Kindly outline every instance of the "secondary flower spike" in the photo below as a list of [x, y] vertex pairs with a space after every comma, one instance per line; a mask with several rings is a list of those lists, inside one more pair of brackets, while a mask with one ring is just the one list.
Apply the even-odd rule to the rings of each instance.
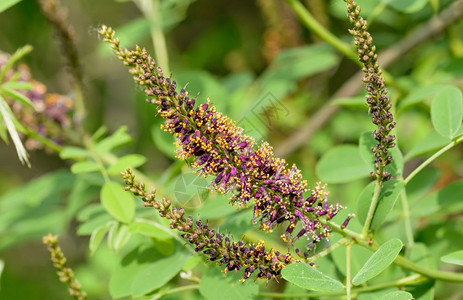
[[354, 27], [348, 31], [354, 36], [354, 42], [357, 48], [359, 60], [364, 66], [362, 70], [365, 74], [363, 80], [366, 84], [366, 88], [367, 92], [366, 99], [369, 106], [369, 112], [372, 116], [372, 122], [379, 128], [373, 131], [374, 138], [379, 142], [372, 150], [376, 158], [375, 163], [376, 173], [372, 172], [371, 176], [384, 181], [390, 180], [391, 176], [386, 170], [386, 166], [392, 162], [392, 156], [389, 155], [389, 149], [395, 146], [395, 136], [390, 134], [396, 124], [393, 120], [393, 116], [390, 110], [392, 106], [388, 96], [388, 91], [384, 84], [385, 80], [381, 70], [377, 61], [378, 57], [376, 53], [376, 48], [373, 44], [373, 40], [370, 34], [367, 30], [367, 22], [360, 15], [360, 7], [352, 0], [344, 0], [347, 4], [348, 20]]
[[[300, 170], [294, 165], [290, 168], [283, 159], [274, 157], [272, 148], [266, 141], [256, 147], [254, 139], [243, 134], [243, 129], [236, 126], [236, 123], [215, 110], [217, 109], [208, 101], [197, 106], [195, 98], [190, 96], [188, 91], [184, 87], [177, 91], [177, 83], [170, 77], [165, 77], [160, 67], [156, 67], [154, 59], [143, 49], [137, 46], [134, 50], [122, 50], [113, 30], [105, 26], [101, 28], [100, 33], [111, 46], [120, 60], [130, 68], [130, 72], [149, 98], [149, 101], [157, 106], [159, 114], [166, 120], [161, 128], [177, 137], [177, 156], [182, 159], [191, 159], [198, 175], [214, 177], [211, 188], [219, 192], [231, 194], [230, 200], [233, 205], [248, 207], [254, 200], [254, 220], [259, 219], [261, 229], [269, 232], [278, 224], [288, 220], [286, 232], [281, 237], [286, 241], [291, 242], [305, 235], [309, 237], [312, 245], [329, 236], [330, 229], [320, 223], [319, 218], [323, 216], [330, 221], [343, 206], [328, 204], [327, 194], [320, 183], [305, 198], [303, 194], [308, 191], [307, 182], [303, 180]], [[302, 224], [301, 228], [294, 232], [298, 223]]]
[[215, 230], [209, 228], [208, 224], [198, 221], [194, 222], [192, 216], [184, 217], [184, 208], [172, 208], [170, 200], [163, 199], [160, 201], [155, 200], [155, 191], [147, 192], [143, 183], [136, 182], [132, 170], [128, 169], [122, 175], [125, 180], [126, 185], [125, 189], [137, 196], [141, 196], [146, 206], [154, 207], [159, 213], [161, 217], [171, 220], [170, 228], [182, 232], [182, 237], [195, 247], [194, 250], [207, 256], [210, 261], [216, 261], [218, 264], [226, 266], [224, 272], [242, 270], [243, 274], [242, 281], [248, 279], [253, 273], [257, 272], [256, 278], [268, 279], [280, 277], [281, 270], [288, 264], [299, 261], [292, 257], [289, 253], [283, 254], [273, 249], [266, 251], [264, 242], [260, 241], [256, 244], [250, 244], [240, 240], [239, 242], [232, 241], [228, 235], [221, 234]]

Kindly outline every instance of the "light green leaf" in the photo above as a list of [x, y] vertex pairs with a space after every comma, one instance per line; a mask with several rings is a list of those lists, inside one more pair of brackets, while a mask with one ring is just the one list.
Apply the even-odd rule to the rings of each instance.
[[199, 290], [202, 296], [210, 300], [214, 300], [218, 299], [225, 300], [243, 300], [254, 299], [257, 295], [259, 288], [257, 283], [250, 280], [248, 280], [243, 283], [239, 282], [239, 275], [235, 276], [230, 272], [226, 275], [223, 274], [215, 268], [209, 268], [208, 272], [202, 276]]
[[368, 260], [365, 264], [355, 276], [352, 281], [353, 285], [357, 286], [377, 276], [389, 266], [395, 259], [399, 253], [403, 246], [402, 242], [398, 239], [391, 239], [380, 247]]
[[163, 240], [171, 239], [172, 237], [170, 233], [168, 231], [164, 226], [154, 222], [146, 220], [141, 219], [136, 221], [129, 225], [129, 232], [134, 233], [138, 233], [146, 236], [153, 237], [158, 239]]
[[385, 0], [388, 5], [400, 12], [409, 14], [418, 12], [419, 11], [424, 8], [428, 1], [429, 0]]
[[92, 233], [90, 237], [89, 246], [90, 251], [90, 255], [93, 255], [101, 243], [108, 229], [108, 224], [105, 224], [95, 229]]
[[282, 276], [288, 281], [300, 287], [311, 290], [318, 291], [338, 291], [344, 289], [344, 287], [342, 283], [320, 272], [311, 266], [305, 263], [297, 263], [286, 266], [282, 271]]
[[116, 183], [112, 182], [106, 182], [103, 186], [100, 196], [102, 205], [113, 217], [122, 222], [127, 223], [131, 222], [135, 214], [135, 202], [132, 196], [128, 192], [124, 191], [122, 186]]
[[123, 126], [120, 128], [115, 132], [111, 135], [105, 138], [96, 144], [94, 149], [99, 153], [103, 154], [109, 152], [114, 149], [130, 142], [131, 140], [130, 136], [127, 133], [127, 126]]
[[108, 174], [112, 175], [116, 175], [123, 171], [127, 168], [136, 168], [142, 165], [146, 162], [146, 158], [142, 155], [136, 154], [129, 154], [118, 159], [116, 163], [110, 166], [107, 170]]
[[6, 82], [1, 85], [3, 88], [7, 88], [17, 90], [31, 90], [33, 89], [33, 85], [31, 82], [23, 81], [9, 81], [7, 82]]
[[159, 258], [159, 254], [153, 247], [151, 242], [149, 243], [145, 243], [131, 251], [118, 262], [111, 274], [109, 285], [109, 291], [113, 299], [114, 298], [119, 298], [131, 296], [131, 287], [135, 277], [140, 271], [144, 269], [149, 262], [155, 261]]
[[282, 50], [272, 62], [271, 66], [267, 69], [261, 77], [262, 81], [269, 81], [277, 79], [290, 80], [295, 80], [313, 75], [331, 68], [338, 64], [339, 58], [335, 53], [332, 48], [325, 44], [314, 44], [316, 45], [304, 46]]
[[343, 145], [331, 149], [321, 158], [316, 167], [317, 176], [323, 181], [329, 183], [343, 183], [366, 177], [367, 177], [371, 169], [363, 160], [358, 147], [353, 145]]
[[451, 183], [439, 190], [433, 193], [427, 197], [421, 200], [416, 202], [411, 208], [411, 212], [413, 216], [426, 216], [434, 213], [441, 210], [447, 212], [460, 212], [463, 208], [463, 180], [459, 180]]
[[[371, 224], [370, 228], [374, 230], [378, 229], [383, 223], [394, 206], [404, 186], [404, 182], [401, 180], [394, 179], [384, 182], [379, 196], [378, 202]], [[372, 182], [365, 187], [360, 196], [358, 200], [357, 213], [358, 220], [363, 224], [365, 222], [373, 195], [376, 182]]]
[[419, 86], [414, 88], [409, 93], [404, 99], [400, 101], [398, 108], [399, 113], [404, 110], [410, 107], [429, 99], [432, 97], [448, 85], [436, 84], [438, 85]]
[[440, 258], [442, 259], [439, 259], [443, 262], [458, 265], [463, 266], [463, 250], [460, 250], [446, 255]]
[[[11, 55], [9, 59], [3, 66], [0, 71], [0, 82], [3, 82], [7, 71], [19, 60], [24, 56], [33, 50], [33, 47], [29, 45], [26, 45], [18, 49]], [[0, 5], [0, 12], [2, 11], [1, 9], [5, 2], [5, 0], [2, 0], [1, 4]], [[10, 5], [7, 3], [11, 3], [11, 0], [6, 0], [7, 5]]]
[[85, 158], [89, 156], [89, 154], [87, 150], [83, 148], [79, 147], [72, 146], [68, 146], [64, 148], [63, 149], [60, 153], [60, 158], [63, 159], [73, 159], [75, 160]]
[[31, 107], [35, 110], [36, 109], [34, 105], [29, 98], [28, 98], [23, 94], [13, 89], [8, 88], [3, 86], [0, 90], [2, 94], [6, 97], [8, 97], [18, 101], [22, 103], [27, 106]]
[[463, 99], [461, 91], [457, 87], [450, 86], [441, 90], [434, 98], [431, 104], [431, 117], [432, 123], [436, 131], [444, 137], [453, 138], [458, 131], [461, 125], [463, 116]]
[[136, 297], [138, 297], [148, 293], [163, 286], [173, 278], [181, 269], [184, 263], [186, 262], [190, 255], [183, 252], [178, 251], [171, 256], [154, 262], [149, 264], [140, 271], [135, 277], [131, 286], [131, 294]]
[[410, 150], [405, 156], [405, 160], [408, 161], [411, 159], [441, 148], [446, 145], [450, 142], [448, 138], [442, 136], [433, 130], [425, 138], [420, 141], [414, 146]]
[[1, 1], [0, 2], [0, 13], [4, 11], [13, 6], [21, 1], [22, 0], [3, 0]]
[[390, 293], [389, 293], [381, 297], [380, 300], [407, 300], [414, 299], [413, 295], [408, 292], [402, 291], [395, 291]]
[[112, 240], [112, 244], [110, 248], [114, 249], [115, 251], [119, 251], [129, 240], [131, 236], [131, 234], [128, 230], [128, 226], [124, 224], [120, 224], [118, 227], [116, 232]]
[[75, 174], [84, 173], [94, 172], [99, 170], [99, 166], [96, 162], [90, 161], [81, 161], [83, 162], [78, 162], [74, 163], [71, 167], [71, 172]]
[[28, 159], [28, 154], [22, 143], [14, 124], [15, 119], [14, 115], [9, 106], [4, 99], [0, 95], [0, 113], [7, 128], [17, 152], [20, 162], [30, 167], [30, 163]]

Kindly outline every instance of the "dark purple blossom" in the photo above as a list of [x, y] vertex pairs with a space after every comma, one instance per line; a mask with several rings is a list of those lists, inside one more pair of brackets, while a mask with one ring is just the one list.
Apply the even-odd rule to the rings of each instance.
[[[143, 49], [137, 46], [135, 50], [122, 50], [112, 28], [103, 27], [100, 32], [111, 45], [119, 59], [130, 68], [130, 72], [149, 98], [149, 102], [157, 106], [159, 115], [166, 119], [161, 128], [177, 137], [177, 158], [192, 160], [192, 164], [198, 175], [216, 177], [212, 181], [211, 188], [221, 193], [230, 193], [230, 203], [239, 207], [248, 207], [253, 204], [254, 221], [259, 220], [260, 229], [271, 232], [276, 225], [286, 221], [287, 225], [286, 230], [282, 237], [286, 242], [292, 242], [302, 236], [307, 236], [315, 243], [328, 236], [328, 231], [322, 225], [318, 219], [322, 216], [328, 220], [334, 217], [343, 206], [339, 205], [329, 205], [324, 187], [319, 184], [313, 189], [309, 189], [298, 168], [294, 165], [289, 167], [285, 160], [274, 156], [272, 147], [266, 142], [256, 145], [254, 139], [244, 134], [242, 129], [233, 121], [219, 112], [209, 101], [196, 105], [196, 99], [184, 88], [176, 92], [177, 83], [169, 77], [165, 77], [160, 67], [156, 67], [154, 59]], [[293, 232], [297, 224], [302, 224], [303, 230], [294, 236]]]
[[369, 112], [372, 116], [372, 121], [378, 128], [373, 132], [373, 136], [378, 143], [372, 150], [376, 159], [374, 163], [376, 170], [371, 175], [376, 178], [384, 181], [388, 180], [392, 177], [386, 170], [386, 166], [392, 162], [392, 157], [389, 153], [389, 149], [395, 146], [395, 136], [390, 134], [396, 124], [393, 120], [393, 116], [390, 110], [392, 106], [388, 96], [388, 91], [384, 84], [385, 80], [381, 70], [377, 61], [378, 57], [376, 53], [376, 48], [373, 44], [373, 40], [370, 34], [367, 30], [367, 23], [360, 15], [360, 7], [352, 0], [345, 0], [347, 6], [348, 18], [353, 27], [349, 32], [354, 36], [354, 42], [358, 50], [358, 54], [359, 60], [364, 66], [362, 70], [365, 74], [363, 80], [366, 84], [367, 95], [366, 100], [369, 106]]

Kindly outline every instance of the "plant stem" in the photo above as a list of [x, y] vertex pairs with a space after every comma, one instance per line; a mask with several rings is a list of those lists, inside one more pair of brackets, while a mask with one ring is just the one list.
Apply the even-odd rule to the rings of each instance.
[[[422, 267], [418, 265], [399, 255], [395, 260], [394, 263], [399, 266], [405, 269], [413, 272], [418, 273], [426, 277], [431, 278], [438, 280], [453, 282], [458, 282], [463, 283], [463, 274], [456, 273], [444, 271], [434, 270]], [[342, 229], [340, 225], [329, 221], [323, 221], [322, 223], [328, 225], [335, 231], [343, 235], [343, 236], [352, 238], [354, 242], [355, 242], [361, 246], [366, 248], [371, 251], [375, 251], [379, 249], [380, 244], [374, 241], [370, 241], [366, 239], [361, 235], [355, 232], [349, 231], [351, 230]]]
[[[412, 275], [401, 279], [369, 286], [356, 288], [351, 289], [351, 292], [356, 294], [364, 292], [369, 292], [386, 288], [390, 287], [394, 287], [403, 286], [414, 284], [426, 281], [427, 279], [419, 275]], [[311, 298], [333, 296], [341, 296], [345, 294], [345, 291], [340, 291], [338, 292], [318, 292], [308, 293], [292, 294], [270, 293], [262, 292], [257, 295], [261, 297], [274, 298]]]
[[430, 157], [420, 165], [408, 175], [404, 181], [405, 186], [413, 178], [422, 170], [433, 161], [441, 155], [447, 151], [455, 146], [462, 141], [463, 141], [463, 135], [462, 135], [451, 142], [442, 148], [440, 150]]
[[335, 243], [336, 244], [331, 245], [322, 251], [315, 255], [307, 258], [307, 262], [311, 262], [316, 260], [327, 255], [333, 251], [337, 248], [343, 245], [350, 243], [349, 239], [343, 238], [342, 239]]
[[352, 245], [350, 242], [350, 244], [346, 246], [346, 292], [347, 300], [351, 300], [351, 253]]
[[155, 295], [152, 299], [159, 299], [159, 296], [164, 296], [168, 295], [185, 291], [190, 290], [194, 290], [199, 289], [199, 284], [196, 284], [192, 285], [188, 285], [176, 288], [171, 289], [166, 291], [162, 291], [156, 294]]
[[362, 64], [357, 60], [357, 54], [352, 47], [348, 44], [344, 42], [339, 39], [329, 31], [322, 26], [311, 14], [298, 0], [285, 0], [291, 6], [293, 10], [298, 16], [303, 23], [312, 31], [321, 38], [347, 57], [351, 59], [358, 64]]
[[374, 193], [372, 199], [364, 225], [362, 232], [362, 235], [365, 239], [368, 235], [368, 233], [372, 222], [379, 198], [380, 193], [382, 185], [382, 182], [378, 179], [376, 182]]
[[407, 196], [405, 188], [403, 188], [401, 192], [401, 199], [403, 210], [404, 223], [408, 244], [409, 247], [414, 245], [414, 239], [413, 232], [410, 220], [410, 211], [409, 209]]
[[29, 128], [22, 124], [21, 125], [16, 127], [16, 128], [24, 134], [36, 140], [42, 144], [43, 145], [59, 154], [62, 150], [64, 148], [53, 141], [42, 136]]
[[144, 15], [150, 22], [150, 33], [153, 45], [155, 52], [155, 56], [157, 63], [162, 69], [165, 74], [170, 74], [169, 65], [168, 53], [167, 49], [165, 36], [163, 32], [162, 25], [162, 15], [160, 9], [160, 5], [159, 0], [139, 0], [134, 2], [139, 8]]

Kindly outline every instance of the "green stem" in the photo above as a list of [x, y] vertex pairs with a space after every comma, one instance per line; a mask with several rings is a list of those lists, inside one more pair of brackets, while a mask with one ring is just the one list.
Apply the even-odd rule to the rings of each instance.
[[[369, 286], [356, 288], [351, 289], [351, 292], [356, 294], [365, 292], [369, 292], [386, 288], [393, 287], [404, 286], [418, 283], [428, 280], [420, 275], [412, 275], [401, 279]], [[261, 297], [274, 298], [311, 298], [333, 296], [340, 296], [345, 295], [345, 291], [340, 291], [338, 292], [320, 292], [306, 293], [292, 294], [270, 293], [262, 292], [257, 295]]]
[[322, 39], [331, 45], [336, 49], [347, 57], [351, 59], [358, 64], [361, 65], [361, 64], [358, 60], [357, 54], [354, 50], [350, 45], [344, 42], [339, 39], [329, 31], [322, 26], [311, 14], [298, 0], [286, 0], [286, 1], [304, 24], [312, 31]]
[[57, 144], [53, 141], [46, 138], [22, 124], [16, 128], [24, 134], [36, 140], [46, 147], [56, 152], [56, 153], [60, 153], [62, 151], [63, 147]]
[[440, 150], [430, 157], [414, 170], [410, 173], [404, 181], [405, 185], [409, 183], [417, 174], [433, 161], [441, 155], [447, 151], [455, 146], [462, 141], [463, 141], [463, 135], [462, 135], [451, 142], [442, 148]]
[[159, 0], [137, 0], [139, 1], [134, 1], [135, 3], [150, 22], [150, 33], [153, 45], [155, 52], [156, 63], [160, 66], [165, 74], [170, 74], [169, 65], [168, 53], [167, 49], [165, 36], [162, 27], [162, 15], [160, 9], [160, 5]]
[[362, 232], [362, 236], [365, 238], [367, 237], [373, 218], [379, 198], [380, 193], [382, 185], [382, 183], [379, 179], [376, 183], [374, 192], [370, 206], [368, 212], [364, 225]]
[[403, 213], [405, 229], [407, 238], [408, 244], [409, 247], [414, 245], [414, 239], [413, 232], [410, 220], [410, 211], [409, 209], [407, 196], [405, 188], [403, 188], [401, 192], [401, 201], [403, 209]]
[[308, 258], [307, 257], [307, 262], [312, 262], [317, 260], [318, 259], [327, 255], [333, 251], [337, 248], [343, 245], [350, 243], [349, 239], [343, 238], [331, 246], [330, 246], [325, 249], [317, 254]]
[[151, 299], [159, 299], [159, 296], [164, 296], [172, 294], [190, 290], [195, 290], [199, 289], [199, 284], [195, 284], [193, 285], [188, 285], [176, 288], [171, 289], [166, 291], [162, 291], [154, 295], [156, 296]]
[[352, 244], [348, 244], [346, 248], [346, 292], [347, 300], [351, 300], [351, 254]]
[[[397, 256], [394, 262], [397, 265], [405, 269], [413, 272], [418, 273], [426, 277], [431, 278], [438, 280], [453, 282], [458, 282], [463, 283], [463, 274], [451, 272], [435, 270], [430, 269], [422, 267], [408, 260], [402, 256]], [[379, 249], [380, 246], [381, 245], [374, 241], [370, 241], [366, 240], [363, 236], [359, 234], [342, 228], [338, 224], [328, 221], [321, 222], [328, 225], [335, 231], [343, 235], [343, 236], [352, 238], [357, 244], [374, 252]]]

